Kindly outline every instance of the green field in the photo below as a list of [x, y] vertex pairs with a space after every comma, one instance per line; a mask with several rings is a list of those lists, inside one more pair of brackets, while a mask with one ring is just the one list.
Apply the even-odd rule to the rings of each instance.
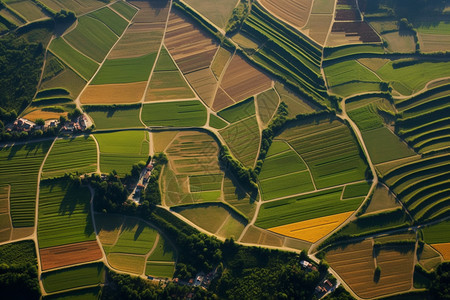
[[373, 54], [375, 53], [380, 54], [384, 53], [384, 49], [381, 45], [367, 44], [357, 44], [355, 45], [347, 45], [339, 47], [327, 48], [324, 49], [324, 53], [325, 59], [334, 59], [356, 54], [367, 53]]
[[111, 5], [111, 8], [115, 10], [123, 16], [129, 20], [131, 20], [137, 12], [137, 9], [132, 6], [128, 4], [124, 1], [117, 1]]
[[184, 101], [163, 103], [145, 104], [142, 111], [142, 121], [148, 126], [159, 126], [182, 127], [198, 127], [203, 126], [206, 122], [207, 115], [206, 114], [206, 109], [202, 103], [196, 99], [192, 101]]
[[[288, 89], [283, 85], [276, 81], [275, 86], [276, 92], [280, 95], [281, 101], [285, 103], [288, 107], [288, 117], [295, 117], [299, 114], [305, 114], [313, 112], [316, 110], [316, 107], [310, 103], [305, 101], [299, 96]], [[260, 94], [263, 95], [265, 94]]]
[[420, 90], [425, 87], [426, 83], [434, 79], [445, 77], [448, 77], [448, 71], [450, 67], [450, 62], [446, 61], [442, 61], [418, 61], [415, 64], [398, 68], [393, 68], [393, 61], [386, 64], [377, 71], [378, 75], [387, 81], [398, 82], [403, 85], [409, 90], [409, 95]]
[[[9, 147], [0, 148], [0, 183], [11, 185], [10, 204], [10, 210], [12, 221], [14, 227], [23, 227], [34, 226], [36, 196], [38, 172], [45, 156], [51, 144], [51, 140], [46, 142], [30, 143]], [[26, 169], [26, 174], [23, 173]]]
[[360, 204], [364, 198], [357, 198], [349, 200], [339, 200], [342, 192], [342, 188], [336, 188], [330, 190], [313, 193], [307, 195], [290, 198], [267, 203], [262, 205], [255, 225], [264, 228], [270, 228], [302, 221], [355, 210]]
[[121, 17], [108, 7], [104, 7], [89, 14], [89, 16], [93, 17], [101, 21], [102, 22], [112, 30], [116, 35], [120, 36], [126, 28], [128, 26], [128, 22]]
[[383, 119], [378, 113], [377, 106], [374, 104], [371, 104], [352, 110], [348, 112], [348, 116], [353, 120], [361, 131], [365, 131], [378, 128], [383, 127], [384, 123]]
[[430, 244], [443, 243], [449, 243], [450, 241], [450, 236], [447, 235], [449, 234], [442, 234], [450, 232], [450, 221], [448, 220], [431, 226], [424, 227], [422, 230], [423, 234], [423, 238], [425, 242]]
[[234, 8], [237, 4], [238, 0], [212, 0], [205, 2], [201, 0], [187, 0], [186, 3], [190, 5], [217, 26], [221, 28], [225, 27], [229, 19]]
[[56, 271], [46, 272], [42, 274], [42, 279], [44, 288], [47, 293], [51, 293], [64, 290], [86, 286], [94, 285], [99, 284], [104, 282], [104, 277], [105, 269], [103, 263], [93, 263], [80, 266], [58, 270]]
[[67, 173], [74, 173], [78, 172], [80, 174], [95, 172], [97, 169], [97, 150], [95, 142], [90, 136], [83, 137], [60, 139], [56, 141], [44, 165], [42, 179], [44, 179], [62, 176]]
[[275, 90], [271, 89], [271, 90], [265, 92], [258, 95], [257, 98], [256, 103], [258, 107], [258, 110], [259, 116], [262, 122], [266, 125], [267, 125], [274, 115], [277, 109], [280, 100], [278, 95]]
[[360, 155], [360, 148], [354, 137], [347, 126], [339, 121], [336, 120], [332, 121], [327, 119], [316, 123], [299, 124], [296, 126], [291, 126], [283, 131], [278, 138], [286, 140], [303, 159], [312, 173], [317, 188], [323, 188], [355, 181], [363, 180], [365, 177], [366, 164]]
[[39, 216], [37, 232], [39, 248], [45, 248], [87, 241], [92, 241], [96, 239], [91, 216], [89, 212], [90, 208], [89, 202], [91, 197], [88, 187], [78, 187], [64, 178], [60, 180], [48, 182], [44, 181], [40, 183], [39, 208]]
[[159, 55], [154, 71], [156, 72], [167, 71], [178, 71], [178, 69], [165, 47], [163, 47], [160, 52]]
[[304, 171], [302, 172], [290, 173], [272, 178], [260, 180], [260, 187], [262, 195], [263, 200], [269, 200], [277, 198], [289, 196], [297, 194], [314, 190], [314, 186], [311, 181], [311, 177], [309, 171]]
[[148, 253], [152, 248], [157, 238], [158, 232], [150, 227], [146, 224], [142, 222], [135, 219], [128, 218], [124, 223], [120, 234], [116, 244], [109, 250], [109, 253], [126, 253], [131, 254], [144, 255]]
[[359, 183], [345, 186], [342, 198], [345, 199], [357, 197], [366, 196], [368, 193], [371, 186], [372, 185], [368, 182], [362, 182], [364, 183]]
[[87, 80], [91, 78], [99, 66], [92, 60], [74, 49], [69, 45], [62, 38], [58, 38], [53, 40], [50, 46], [50, 51], [60, 58], [72, 68]]
[[158, 261], [169, 262], [174, 261], [175, 257], [174, 249], [172, 247], [170, 243], [169, 243], [164, 239], [162, 235], [160, 235], [158, 243], [156, 247], [150, 255], [148, 259], [150, 261]]
[[232, 55], [228, 50], [222, 47], [220, 47], [215, 56], [213, 61], [211, 65], [211, 69], [216, 78], [219, 79], [225, 68], [227, 63], [230, 59]]
[[[306, 170], [307, 168], [305, 164], [295, 151], [291, 150], [288, 150], [279, 154], [272, 154], [269, 148], [269, 153], [271, 156], [266, 158], [263, 165], [260, 173], [258, 177], [260, 180], [269, 179], [273, 177]], [[275, 147], [279, 147], [278, 143]]]
[[101, 287], [93, 287], [91, 288], [83, 289], [71, 291], [63, 293], [59, 293], [47, 296], [44, 296], [43, 299], [48, 300], [97, 300], [100, 298], [101, 292]]
[[193, 192], [198, 192], [216, 190], [221, 190], [222, 184], [223, 174], [209, 174], [205, 175], [197, 175], [189, 176], [190, 191]]
[[100, 166], [102, 172], [108, 173], [114, 170], [121, 176], [123, 176], [131, 171], [132, 165], [141, 161], [147, 161], [149, 151], [148, 136], [147, 131], [118, 131], [118, 132], [95, 134], [100, 150]]
[[154, 72], [150, 81], [150, 82], [146, 97], [146, 101], [165, 100], [190, 99], [196, 97], [182, 75], [180, 71], [176, 70], [174, 71], [162, 71]]
[[236, 104], [234, 104], [234, 105], [224, 109], [217, 113], [218, 115], [227, 121], [231, 123], [234, 123], [241, 120], [249, 117], [255, 114], [255, 103], [253, 97]]
[[434, 21], [427, 22], [423, 22], [423, 21], [413, 27], [420, 33], [429, 34], [440, 34], [444, 35], [446, 34], [450, 34], [450, 25], [448, 22], [444, 21], [432, 22]]
[[92, 81], [92, 85], [107, 84], [131, 83], [136, 82], [147, 81], [154, 63], [156, 57], [156, 53], [152, 53], [147, 55], [134, 58], [124, 58], [120, 59], [106, 60], [97, 74]]
[[140, 108], [141, 104], [137, 105], [133, 105], [116, 107], [102, 106], [89, 106], [84, 108], [92, 118], [97, 130], [106, 129], [134, 128], [142, 128], [143, 126], [139, 119]]
[[224, 121], [218, 117], [212, 114], [210, 114], [210, 118], [209, 125], [210, 126], [217, 129], [221, 129], [227, 126], [228, 124]]
[[147, 262], [145, 272], [146, 276], [150, 275], [155, 277], [166, 278], [172, 278], [175, 270], [175, 266], [174, 263], [164, 263], [158, 262], [160, 263], [151, 262]]
[[252, 117], [233, 124], [220, 131], [221, 136], [222, 135], [230, 149], [237, 159], [243, 163], [246, 167], [252, 167], [256, 159], [257, 153], [259, 148], [260, 138], [260, 134], [258, 125], [255, 117]]
[[78, 23], [77, 27], [66, 35], [64, 37], [71, 45], [96, 61], [101, 62], [112, 47], [118, 38], [105, 24], [98, 20], [90, 17], [86, 15], [78, 19]]

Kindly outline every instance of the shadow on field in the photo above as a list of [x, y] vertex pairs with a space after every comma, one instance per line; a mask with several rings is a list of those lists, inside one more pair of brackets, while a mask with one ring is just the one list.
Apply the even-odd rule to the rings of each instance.
[[51, 141], [44, 141], [46, 142], [30, 143], [22, 144], [6, 147], [1, 151], [10, 151], [8, 155], [8, 160], [12, 160], [17, 154], [19, 151], [23, 150], [27, 151], [25, 157], [37, 155], [40, 150], [42, 154], [48, 153], [47, 152], [51, 145]]

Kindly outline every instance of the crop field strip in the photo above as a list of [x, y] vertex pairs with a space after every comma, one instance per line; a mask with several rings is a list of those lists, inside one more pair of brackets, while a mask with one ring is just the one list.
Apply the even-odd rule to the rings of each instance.
[[[7, 183], [11, 186], [10, 195], [10, 211], [12, 222], [14, 227], [29, 227], [34, 226], [36, 196], [38, 172], [45, 156], [51, 144], [51, 142], [30, 143], [8, 147], [4, 147], [0, 149], [0, 182]], [[21, 172], [26, 169], [28, 174], [25, 177]]]
[[360, 150], [358, 145], [347, 126], [336, 120], [323, 120], [318, 124], [308, 124], [300, 125], [286, 129], [277, 138], [286, 140], [292, 147], [302, 158], [309, 167], [314, 179], [315, 184], [318, 189], [360, 180], [364, 179], [367, 166], [360, 156]]
[[[294, 93], [279, 82], [276, 82], [274, 87], [282, 102], [284, 102], [288, 107], [288, 117], [295, 117], [299, 114], [308, 114], [320, 109], [316, 106], [311, 103], [304, 100], [298, 94]], [[268, 92], [258, 95], [259, 97], [265, 95], [266, 93], [270, 93], [270, 89]]]
[[141, 105], [140, 104], [136, 105], [122, 106], [117, 107], [103, 106], [84, 106], [84, 109], [94, 121], [97, 130], [106, 129], [135, 128], [142, 128], [143, 126], [139, 119], [140, 109]]
[[261, 4], [274, 15], [286, 22], [298, 28], [301, 28], [305, 25], [309, 15], [313, 1], [311, 0], [300, 3], [296, 1], [292, 0], [283, 0], [279, 1], [273, 0], [262, 0]]
[[169, 159], [169, 163], [164, 169], [162, 177], [163, 196], [166, 205], [170, 206], [182, 204], [186, 204], [199, 203], [207, 201], [217, 201], [221, 194], [223, 175], [219, 165], [218, 158], [219, 149], [217, 143], [212, 137], [205, 133], [197, 132], [180, 132], [170, 144], [166, 150]]
[[256, 100], [256, 104], [258, 108], [259, 117], [263, 124], [267, 125], [275, 114], [279, 104], [280, 100], [280, 98], [274, 89], [272, 89], [265, 92], [258, 95], [257, 94]]
[[78, 1], [68, 0], [39, 0], [50, 8], [56, 11], [60, 11], [62, 9], [73, 11], [78, 15], [80, 14], [84, 14], [97, 9], [105, 5], [105, 3], [100, 0], [83, 0], [82, 3]]
[[128, 20], [131, 21], [133, 17], [134, 17], [138, 10], [134, 7], [128, 4], [127, 2], [123, 1], [118, 1], [114, 3], [109, 7], [111, 8], [124, 17]]
[[42, 179], [46, 179], [56, 177], [60, 177], [67, 173], [74, 173], [78, 172], [80, 174], [95, 172], [97, 169], [97, 149], [94, 140], [88, 136], [86, 137], [81, 137], [70, 139], [58, 139], [54, 144], [50, 153], [47, 158], [42, 171]]
[[13, 10], [27, 21], [30, 22], [37, 21], [35, 20], [50, 18], [47, 14], [32, 1], [30, 0], [20, 0], [22, 1], [14, 0], [7, 0], [3, 2], [7, 5], [9, 9]]
[[204, 1], [200, 0], [187, 0], [186, 3], [191, 6], [201, 14], [209, 20], [220, 28], [224, 28], [228, 21], [231, 16], [233, 10], [238, 3], [238, 0], [215, 0], [209, 1], [205, 3]]
[[448, 179], [448, 166], [449, 154], [439, 155], [404, 164], [389, 171], [383, 177], [383, 179], [405, 204], [413, 217], [417, 220], [421, 221], [434, 219], [447, 216], [449, 212], [448, 207], [450, 200], [448, 192], [450, 189], [450, 185]]
[[181, 127], [200, 127], [205, 125], [207, 118], [206, 107], [198, 100], [191, 100], [187, 101], [181, 101], [161, 103], [162, 102], [154, 103], [144, 104], [141, 115], [143, 122], [148, 126], [158, 126]]
[[133, 164], [137, 163], [140, 161], [147, 161], [149, 150], [148, 134], [147, 131], [119, 131], [110, 133], [96, 134], [94, 135], [99, 145], [100, 151], [100, 162], [101, 172], [108, 173], [115, 169], [119, 175], [124, 176], [124, 174], [130, 174]]
[[211, 69], [213, 73], [217, 80], [220, 78], [228, 62], [232, 57], [234, 55], [230, 51], [223, 47], [220, 47], [217, 52], [213, 60], [211, 65]]

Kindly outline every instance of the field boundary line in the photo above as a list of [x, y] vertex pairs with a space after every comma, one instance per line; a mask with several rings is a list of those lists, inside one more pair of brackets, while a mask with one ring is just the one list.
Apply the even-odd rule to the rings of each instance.
[[[50, 48], [49, 50], [52, 54], [53, 55], [63, 62], [64, 64], [65, 65], [70, 69], [84, 80], [88, 81], [87, 79], [73, 67], [58, 55], [53, 51]], [[73, 49], [76, 51], [78, 50]], [[97, 62], [94, 63], [98, 64]], [[71, 47], [73, 48], [72, 45]], [[84, 53], [83, 55], [85, 56]]]
[[298, 155], [307, 168], [307, 172], [308, 171], [310, 175], [311, 181], [316, 192], [317, 191], [318, 191], [315, 181], [310, 168], [309, 166], [303, 158], [292, 146], [287, 140], [283, 140], [291, 149], [293, 151]]
[[154, 243], [152, 247], [149, 251], [144, 257], [144, 266], [143, 273], [141, 275], [145, 276], [145, 274], [147, 262], [149, 258], [153, 253], [156, 249], [159, 243], [160, 239], [160, 234], [157, 230], [157, 235]]
[[282, 177], [294, 174], [298, 174], [308, 172], [308, 171], [306, 168], [305, 170], [297, 171], [293, 172], [280, 175], [275, 176], [268, 178], [264, 178], [266, 179], [259, 180], [259, 182], [263, 182]]
[[96, 173], [100, 174], [101, 173], [100, 162], [101, 154], [99, 144], [94, 134], [90, 134], [90, 135], [93, 139], [96, 145], [97, 155], [97, 169]]

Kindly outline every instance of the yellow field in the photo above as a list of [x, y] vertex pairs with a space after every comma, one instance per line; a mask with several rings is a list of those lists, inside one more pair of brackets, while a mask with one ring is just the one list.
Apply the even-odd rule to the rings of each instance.
[[82, 104], [114, 104], [131, 103], [135, 103], [140, 101], [144, 93], [147, 83], [148, 82], [135, 82], [137, 83], [116, 84], [94, 85], [88, 86], [81, 96], [80, 100]]
[[173, 131], [166, 131], [164, 132], [156, 132], [152, 133], [153, 135], [153, 142], [154, 152], [164, 152], [169, 144], [170, 144], [175, 137], [178, 133], [179, 132]]
[[450, 243], [442, 243], [438, 244], [431, 244], [431, 246], [435, 249], [443, 256], [444, 260], [450, 260]]
[[39, 110], [35, 110], [25, 115], [24, 118], [34, 122], [35, 121], [38, 119], [48, 120], [53, 119], [59, 119], [61, 115], [67, 117], [68, 113], [66, 112], [60, 113], [56, 112], [52, 112]]
[[314, 243], [315, 242], [326, 235], [333, 230], [348, 218], [354, 211], [347, 212], [328, 216], [299, 222], [281, 226], [270, 228], [267, 230], [280, 234]]
[[145, 258], [144, 256], [131, 255], [118, 253], [112, 253], [107, 256], [108, 261], [111, 266], [116, 269], [125, 272], [136, 274], [142, 274], [144, 270]]

